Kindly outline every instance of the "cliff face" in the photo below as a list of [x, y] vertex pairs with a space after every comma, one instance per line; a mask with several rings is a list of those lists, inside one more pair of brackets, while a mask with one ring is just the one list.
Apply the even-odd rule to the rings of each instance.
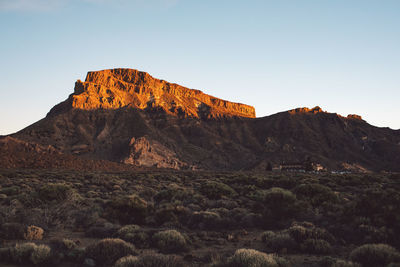
[[[182, 86], [154, 78], [146, 73], [131, 69], [113, 69], [93, 72], [88, 72], [85, 82], [79, 80], [76, 82], [74, 92], [67, 101], [62, 104], [65, 109], [66, 107], [85, 110], [106, 109], [117, 109], [125, 107], [131, 107], [141, 109], [146, 109], [161, 108], [167, 113], [176, 115], [181, 117], [214, 118], [238, 116], [242, 117], [255, 118], [255, 109], [251, 106], [222, 100], [206, 94], [198, 90], [189, 89]], [[57, 108], [60, 108], [61, 103]]]

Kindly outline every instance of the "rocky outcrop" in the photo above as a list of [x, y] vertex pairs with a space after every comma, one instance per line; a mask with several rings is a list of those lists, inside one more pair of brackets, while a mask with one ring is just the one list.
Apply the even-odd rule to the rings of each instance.
[[315, 107], [311, 109], [306, 107], [298, 108], [291, 110], [288, 111], [289, 114], [293, 114], [308, 113], [316, 114], [319, 113], [326, 113], [318, 106]]
[[362, 117], [362, 116], [354, 114], [350, 114], [346, 117], [349, 119], [362, 120], [363, 120]]
[[147, 73], [138, 71], [133, 69], [111, 69], [109, 70], [97, 71], [88, 73], [85, 82], [79, 80], [76, 82], [74, 92], [67, 101], [55, 107], [49, 114], [59, 113], [60, 109], [72, 108], [85, 110], [106, 109], [117, 109], [125, 107], [131, 107], [141, 109], [153, 109], [160, 108], [167, 113], [183, 117], [210, 118], [231, 117], [235, 116], [242, 117], [255, 118], [255, 109], [251, 106], [222, 100], [206, 94], [198, 90], [189, 89], [182, 86], [154, 78]]
[[132, 138], [129, 145], [130, 149], [128, 157], [123, 160], [123, 163], [130, 164], [138, 166], [153, 167], [162, 168], [177, 169], [181, 169], [187, 166], [187, 164], [179, 160], [176, 155], [173, 151], [167, 148], [156, 141], [150, 141], [145, 137], [141, 137], [136, 139]]

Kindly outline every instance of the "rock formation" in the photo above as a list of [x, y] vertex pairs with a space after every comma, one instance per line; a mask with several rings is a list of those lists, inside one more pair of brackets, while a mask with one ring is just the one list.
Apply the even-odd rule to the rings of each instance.
[[311, 109], [306, 107], [298, 108], [291, 110], [287, 111], [291, 114], [308, 113], [316, 114], [318, 113], [322, 113], [326, 112], [324, 111], [318, 106], [315, 107]]
[[138, 166], [153, 167], [160, 168], [179, 169], [183, 168], [188, 165], [178, 159], [176, 153], [175, 153], [158, 142], [154, 140], [150, 141], [145, 137], [141, 137], [136, 139], [132, 138], [129, 145], [130, 148], [128, 156], [121, 161], [125, 163]]
[[206, 94], [198, 90], [189, 89], [182, 86], [154, 78], [147, 73], [138, 71], [133, 69], [112, 69], [108, 70], [88, 72], [85, 82], [79, 80], [76, 82], [74, 92], [66, 102], [61, 104], [49, 113], [56, 113], [61, 107], [86, 110], [105, 109], [117, 109], [125, 107], [129, 107], [141, 109], [155, 109], [160, 108], [170, 114], [174, 114], [181, 117], [212, 118], [228, 117], [237, 116], [242, 117], [255, 118], [255, 109], [251, 106], [222, 100]]

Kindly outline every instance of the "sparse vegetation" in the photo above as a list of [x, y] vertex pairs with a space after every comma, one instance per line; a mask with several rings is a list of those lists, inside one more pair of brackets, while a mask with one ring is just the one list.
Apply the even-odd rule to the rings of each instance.
[[181, 252], [187, 249], [187, 242], [184, 236], [179, 232], [175, 230], [165, 230], [167, 231], [162, 231], [157, 233], [153, 236], [153, 240], [158, 248], [163, 252], [168, 253], [172, 253]]
[[107, 207], [107, 211], [110, 218], [118, 221], [122, 223], [136, 223], [143, 224], [146, 218], [148, 205], [146, 201], [138, 196], [134, 194], [133, 195], [123, 196], [119, 196], [111, 200]]
[[359, 263], [363, 266], [372, 266], [370, 267], [379, 266], [385, 266], [390, 263], [400, 261], [400, 255], [398, 251], [394, 248], [388, 245], [384, 244], [365, 244], [353, 250], [350, 255], [351, 260]]
[[273, 254], [269, 254], [263, 253], [253, 249], [237, 249], [234, 254], [228, 261], [228, 265], [234, 267], [274, 267], [285, 266], [286, 262]]
[[88, 257], [94, 259], [97, 264], [102, 265], [108, 266], [113, 264], [119, 259], [123, 257], [128, 255], [135, 254], [135, 249], [133, 245], [124, 241], [120, 239], [104, 239], [91, 245], [86, 248], [86, 253]]
[[[16, 265], [57, 266], [67, 265], [80, 266], [84, 263], [110, 266], [118, 262], [119, 266], [188, 266], [192, 264], [216, 266], [231, 266], [245, 260], [262, 259], [273, 259], [279, 267], [288, 262], [301, 265], [357, 267], [362, 266], [379, 266], [399, 264], [400, 202], [398, 176], [390, 174], [359, 175], [355, 174], [344, 175], [300, 173], [276, 174], [272, 172], [264, 173], [233, 173], [156, 171], [115, 173], [38, 170], [0, 170], [0, 190], [5, 196], [0, 201], [0, 261]], [[235, 255], [235, 251], [241, 247], [251, 250]]]
[[185, 265], [181, 257], [174, 255], [166, 255], [154, 253], [148, 253], [138, 257], [134, 256], [127, 256], [120, 259], [116, 262], [115, 267], [181, 267], [185, 266]]

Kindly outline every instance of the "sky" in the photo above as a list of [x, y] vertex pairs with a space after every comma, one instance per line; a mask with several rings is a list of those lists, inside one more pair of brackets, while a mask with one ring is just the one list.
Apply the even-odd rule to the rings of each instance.
[[255, 106], [258, 118], [294, 108], [319, 106], [326, 111], [344, 115], [359, 114], [370, 124], [400, 130], [400, 1], [396, 0], [174, 0], [0, 0], [0, 135], [13, 133], [43, 118], [54, 105], [66, 99], [73, 91], [74, 84], [77, 79], [84, 79], [88, 71], [123, 67], [145, 71], [155, 77], [196, 89], [217, 97]]

